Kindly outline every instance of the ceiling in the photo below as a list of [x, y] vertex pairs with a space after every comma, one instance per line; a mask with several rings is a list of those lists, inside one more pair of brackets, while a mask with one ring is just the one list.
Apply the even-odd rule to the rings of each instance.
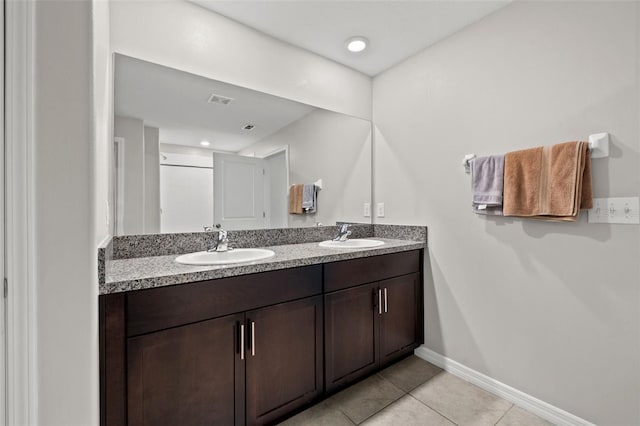
[[[201, 6], [281, 40], [338, 62], [370, 76], [374, 76], [439, 41], [508, 4], [512, 0], [433, 0], [389, 1], [289, 0], [285, 1], [271, 0], [191, 0]], [[345, 41], [351, 36], [366, 36], [370, 42], [366, 51], [356, 54], [345, 50]]]
[[[160, 128], [160, 142], [198, 147], [203, 139], [211, 143], [210, 149], [232, 152], [236, 152], [245, 148], [312, 112], [315, 108], [307, 105], [270, 95], [118, 54], [115, 63], [115, 115], [120, 116], [141, 119], [145, 125]], [[234, 99], [227, 105], [207, 102], [213, 93]], [[241, 128], [246, 124], [252, 124], [256, 127], [249, 132]]]

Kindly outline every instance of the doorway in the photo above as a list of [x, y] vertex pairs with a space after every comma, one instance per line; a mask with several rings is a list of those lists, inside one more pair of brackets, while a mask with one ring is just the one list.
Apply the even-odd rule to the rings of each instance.
[[288, 228], [288, 200], [289, 178], [289, 160], [288, 145], [265, 156], [264, 161], [266, 173], [265, 176], [265, 194], [267, 218], [268, 222], [266, 227], [273, 228]]

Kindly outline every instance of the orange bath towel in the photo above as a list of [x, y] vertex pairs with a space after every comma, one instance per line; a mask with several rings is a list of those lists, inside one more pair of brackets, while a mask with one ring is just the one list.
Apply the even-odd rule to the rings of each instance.
[[289, 214], [303, 214], [302, 202], [303, 198], [303, 192], [304, 184], [297, 184], [290, 187], [289, 194]]
[[576, 221], [580, 209], [588, 209], [592, 207], [592, 197], [590, 156], [587, 142], [568, 142], [551, 146], [540, 147], [507, 153], [505, 157], [504, 174], [504, 193], [503, 212], [504, 216], [516, 216], [557, 221]]

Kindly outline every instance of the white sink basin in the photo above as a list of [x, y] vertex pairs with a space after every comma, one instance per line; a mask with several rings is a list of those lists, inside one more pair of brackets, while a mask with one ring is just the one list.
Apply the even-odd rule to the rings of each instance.
[[334, 240], [323, 241], [319, 243], [320, 247], [328, 248], [349, 249], [359, 249], [377, 247], [383, 245], [384, 243], [383, 241], [367, 239], [349, 239], [345, 241], [332, 241]]
[[191, 253], [179, 256], [174, 260], [178, 263], [189, 265], [219, 265], [240, 263], [249, 262], [265, 259], [276, 255], [272, 250], [251, 248], [240, 248], [224, 252], [210, 252], [204, 251]]

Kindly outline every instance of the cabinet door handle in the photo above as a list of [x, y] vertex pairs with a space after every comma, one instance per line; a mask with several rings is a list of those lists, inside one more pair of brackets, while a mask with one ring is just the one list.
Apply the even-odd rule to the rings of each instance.
[[254, 356], [255, 356], [255, 322], [251, 321], [251, 355]]
[[382, 303], [382, 290], [380, 289], [378, 289], [378, 307], [379, 315], [383, 314], [382, 313], [382, 308], [383, 310]]
[[245, 328], [244, 324], [240, 324], [240, 348], [241, 360], [245, 360]]
[[388, 311], [388, 307], [387, 292], [387, 288], [384, 288], [384, 312], [387, 313]]

